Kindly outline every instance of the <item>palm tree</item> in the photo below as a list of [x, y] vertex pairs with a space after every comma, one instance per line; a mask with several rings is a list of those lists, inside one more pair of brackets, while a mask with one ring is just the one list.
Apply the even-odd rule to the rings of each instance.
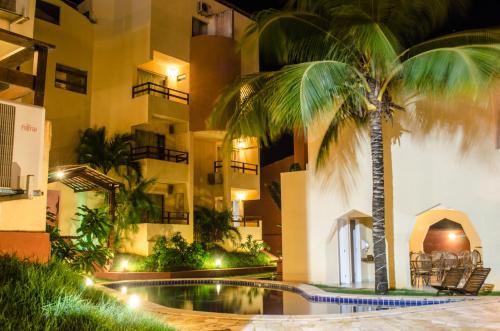
[[115, 134], [109, 138], [106, 138], [106, 127], [88, 128], [82, 132], [77, 150], [77, 162], [80, 164], [87, 164], [91, 167], [100, 171], [107, 175], [112, 169], [119, 175], [124, 176], [123, 169], [129, 175], [131, 171], [137, 174], [137, 178], [140, 179], [141, 171], [140, 163], [131, 159], [131, 147], [133, 144], [133, 136], [129, 134]]
[[236, 244], [237, 240], [241, 240], [241, 236], [239, 230], [231, 224], [231, 212], [228, 210], [218, 211], [212, 208], [201, 206], [196, 206], [194, 213], [194, 231], [195, 241], [201, 243], [202, 245], [209, 246], [228, 240], [235, 244]]
[[210, 120], [211, 127], [226, 129], [226, 142], [242, 137], [258, 137], [265, 144], [287, 131], [309, 127], [322, 116], [329, 115], [329, 123], [318, 152], [316, 167], [325, 166], [331, 146], [336, 141], [342, 129], [354, 123], [360, 130], [369, 129], [373, 188], [372, 199], [373, 234], [375, 263], [375, 292], [385, 294], [388, 290], [385, 233], [384, 152], [382, 125], [385, 120], [391, 120], [396, 112], [405, 110], [413, 100], [437, 97], [451, 97], [461, 94], [473, 97], [488, 89], [494, 77], [499, 71], [500, 47], [498, 33], [485, 31], [461, 32], [428, 40], [430, 33], [441, 26], [452, 11], [464, 5], [464, 1], [438, 0], [359, 0], [355, 1], [329, 0], [292, 0], [283, 11], [268, 10], [258, 14], [254, 23], [247, 31], [247, 40], [257, 35], [263, 54], [278, 59], [283, 66], [280, 70], [243, 76], [223, 93]]

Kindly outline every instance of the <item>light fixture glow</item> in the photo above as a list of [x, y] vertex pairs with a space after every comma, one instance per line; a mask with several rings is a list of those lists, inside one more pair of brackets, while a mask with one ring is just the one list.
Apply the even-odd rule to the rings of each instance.
[[221, 290], [221, 284], [216, 284], [216, 289], [217, 295], [219, 295]]
[[216, 268], [220, 268], [221, 266], [222, 261], [220, 260], [222, 259], [218, 258], [215, 260], [215, 264]]
[[127, 271], [128, 267], [128, 260], [122, 260], [121, 265], [122, 272], [123, 271]]
[[246, 195], [244, 192], [237, 192], [236, 195], [236, 200], [240, 200], [240, 201], [245, 199]]
[[239, 149], [244, 149], [246, 146], [246, 142], [243, 140], [238, 140], [236, 146]]
[[64, 177], [64, 172], [62, 171], [57, 171], [56, 173], [56, 177], [60, 179]]
[[178, 74], [179, 76], [179, 71], [178, 67], [174, 66], [170, 66], [168, 67], [167, 68], [167, 75], [169, 79], [173, 80], [177, 80]]
[[457, 237], [458, 236], [454, 233], [450, 233], [449, 232], [448, 237], [450, 240], [455, 240]]
[[88, 287], [90, 287], [94, 285], [94, 281], [91, 278], [87, 277], [85, 279], [85, 285]]
[[140, 306], [141, 302], [141, 301], [138, 295], [134, 294], [128, 298], [128, 299], [127, 303], [129, 307], [134, 309]]
[[120, 290], [122, 294], [125, 294], [123, 295], [127, 294], [127, 287], [126, 286], [122, 286]]

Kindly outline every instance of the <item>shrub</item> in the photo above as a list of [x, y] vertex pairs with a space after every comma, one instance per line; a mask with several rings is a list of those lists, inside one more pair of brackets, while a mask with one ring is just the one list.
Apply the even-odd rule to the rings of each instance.
[[170, 238], [163, 236], [156, 239], [153, 249], [153, 254], [148, 257], [146, 265], [146, 269], [153, 271], [168, 271], [187, 270], [198, 269], [202, 267], [206, 257], [206, 253], [201, 245], [197, 243], [188, 244], [179, 232], [177, 232]]
[[241, 249], [247, 252], [252, 256], [256, 256], [264, 250], [269, 248], [269, 247], [265, 242], [261, 241], [254, 240], [252, 235], [248, 235], [246, 241], [240, 245]]
[[199, 206], [195, 208], [194, 217], [194, 231], [195, 241], [203, 244], [204, 246], [209, 247], [217, 243], [228, 239], [234, 243], [238, 239], [242, 239], [238, 229], [231, 225], [231, 212], [227, 210], [221, 211], [205, 207]]
[[86, 206], [80, 206], [76, 215], [80, 220], [80, 225], [76, 232], [77, 234], [75, 241], [65, 240], [60, 234], [59, 229], [47, 224], [47, 232], [50, 232], [51, 247], [53, 259], [67, 264], [73, 269], [79, 272], [91, 273], [99, 266], [104, 266], [112, 256], [111, 250], [107, 248], [107, 240], [111, 225], [107, 214], [102, 209], [91, 209]]
[[132, 311], [112, 298], [94, 288], [85, 288], [81, 277], [66, 266], [60, 263], [53, 262], [47, 265], [34, 264], [20, 261], [12, 257], [0, 256], [0, 325], [2, 330], [111, 330], [171, 330], [161, 322], [138, 312]]

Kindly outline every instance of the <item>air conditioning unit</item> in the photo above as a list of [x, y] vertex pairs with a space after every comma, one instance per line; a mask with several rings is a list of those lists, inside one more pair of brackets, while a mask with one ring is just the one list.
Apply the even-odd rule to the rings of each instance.
[[14, 190], [31, 191], [40, 189], [40, 175], [42, 171], [44, 144], [44, 134], [45, 112], [43, 108], [35, 106], [2, 101], [0, 104], [0, 187]]
[[197, 9], [198, 14], [205, 17], [209, 17], [213, 15], [213, 12], [211, 6], [207, 3], [203, 1], [198, 1], [198, 11]]

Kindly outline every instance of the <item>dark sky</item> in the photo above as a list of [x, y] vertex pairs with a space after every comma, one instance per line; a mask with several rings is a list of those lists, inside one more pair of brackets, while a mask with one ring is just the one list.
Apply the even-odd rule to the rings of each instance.
[[[467, 12], [465, 17], [450, 17], [449, 23], [440, 31], [437, 31], [435, 35], [445, 34], [468, 29], [475, 29], [489, 27], [500, 27], [500, 0], [471, 0], [471, 6]], [[291, 134], [282, 138], [269, 148], [262, 148], [261, 153], [261, 165], [264, 166], [271, 163], [293, 154], [293, 139]], [[219, 0], [219, 2], [232, 6], [249, 16], [261, 10], [271, 8], [275, 8], [279, 9], [287, 0]], [[270, 69], [266, 67], [260, 69]]]

